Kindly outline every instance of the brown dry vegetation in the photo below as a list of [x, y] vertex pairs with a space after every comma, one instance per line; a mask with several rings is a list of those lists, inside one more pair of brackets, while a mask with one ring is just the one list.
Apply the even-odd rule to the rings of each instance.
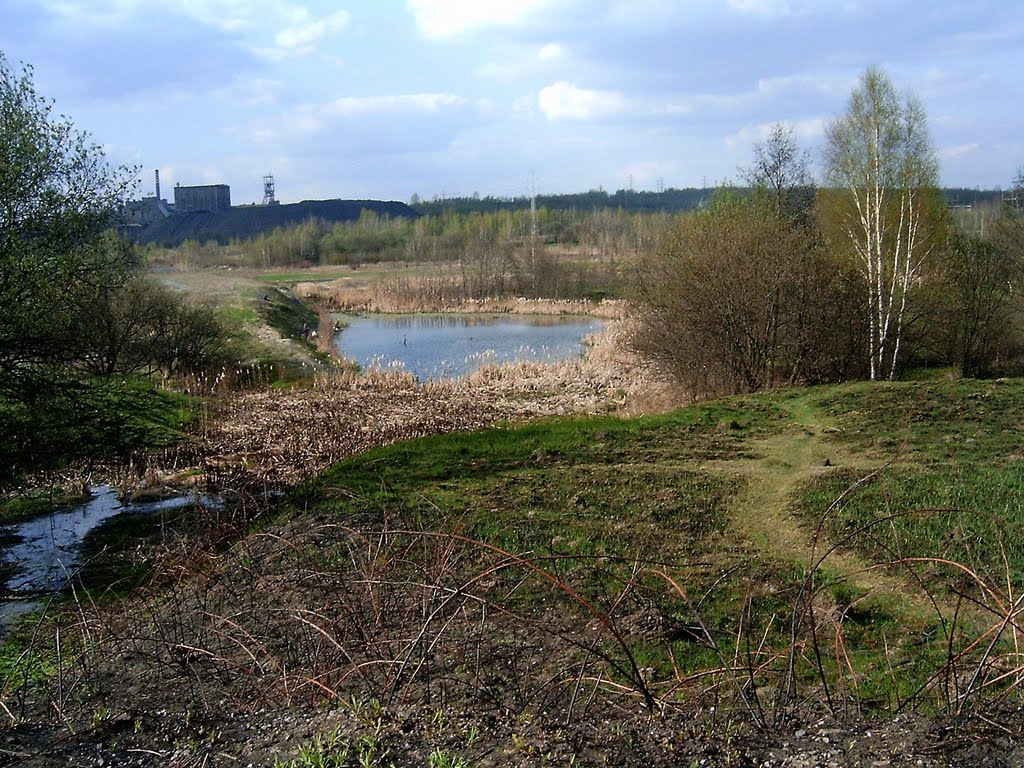
[[400, 313], [417, 312], [499, 313], [546, 315], [590, 315], [605, 318], [621, 318], [626, 314], [622, 301], [605, 301], [598, 304], [581, 300], [532, 299], [521, 297], [453, 298], [433, 289], [430, 277], [411, 279], [403, 282], [391, 281], [382, 285], [356, 284], [345, 278], [324, 282], [299, 282], [294, 289], [295, 294], [305, 300], [338, 312]]
[[548, 365], [526, 362], [487, 366], [457, 380], [421, 382], [406, 373], [372, 371], [362, 374], [349, 370], [315, 374], [306, 384], [287, 389], [265, 387], [252, 391], [228, 391], [213, 397], [190, 442], [155, 459], [166, 470], [180, 472], [198, 464], [214, 479], [242, 474], [272, 487], [288, 487], [318, 474], [333, 463], [373, 447], [431, 434], [478, 429], [504, 421], [568, 414], [589, 414], [619, 411], [629, 414], [661, 408], [670, 400], [669, 390], [652, 372], [624, 350], [625, 324], [621, 320], [589, 340], [591, 352], [583, 359]]

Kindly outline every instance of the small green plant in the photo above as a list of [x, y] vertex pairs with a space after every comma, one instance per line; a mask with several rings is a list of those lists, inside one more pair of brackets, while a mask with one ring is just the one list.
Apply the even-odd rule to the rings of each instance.
[[625, 746], [628, 750], [633, 750], [636, 745], [636, 735], [632, 728], [626, 726], [620, 721], [615, 721], [612, 726], [612, 730], [613, 736]]
[[110, 712], [108, 708], [103, 706], [100, 706], [93, 710], [92, 719], [92, 723], [93, 727], [97, 727], [110, 718]]
[[431, 711], [429, 718], [430, 725], [437, 733], [443, 733], [449, 724], [448, 716], [444, 709], [437, 708]]
[[298, 757], [290, 761], [274, 760], [274, 768], [347, 768], [350, 748], [349, 743], [341, 739], [339, 732], [336, 730], [326, 736], [318, 734], [313, 739], [311, 743], [302, 747]]
[[371, 732], [363, 734], [355, 744], [355, 753], [356, 765], [360, 768], [388, 768], [394, 765], [388, 758], [392, 749], [387, 745], [379, 720]]
[[386, 717], [386, 710], [382, 702], [376, 696], [365, 700], [353, 694], [350, 698], [344, 701], [342, 705], [350, 711], [355, 719], [365, 726], [379, 729], [381, 723]]
[[428, 764], [429, 768], [474, 768], [474, 763], [466, 759], [456, 755], [448, 751], [440, 749], [436, 749], [428, 756]]

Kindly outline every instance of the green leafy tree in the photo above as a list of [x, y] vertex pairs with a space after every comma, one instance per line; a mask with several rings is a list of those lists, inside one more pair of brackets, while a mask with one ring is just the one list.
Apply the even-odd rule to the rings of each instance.
[[192, 313], [168, 310], [165, 296], [125, 289], [137, 268], [136, 250], [117, 235], [116, 224], [122, 201], [133, 185], [133, 171], [108, 164], [101, 149], [34, 91], [31, 67], [13, 68], [0, 53], [0, 423], [4, 428], [0, 447], [0, 480], [8, 480], [27, 470], [45, 469], [71, 460], [129, 452], [141, 446], [157, 445], [180, 415], [174, 400], [144, 381], [100, 374], [138, 370], [139, 363], [170, 347], [167, 341], [178, 337], [142, 320], [143, 298], [152, 298], [150, 309], [161, 308], [160, 317], [176, 320], [178, 336], [191, 340], [197, 331]]
[[826, 131], [825, 170], [828, 183], [846, 192], [847, 205], [842, 208], [841, 228], [856, 257], [868, 291], [869, 365], [871, 379], [895, 378], [911, 293], [926, 259], [937, 241], [935, 234], [940, 217], [932, 216], [938, 165], [929, 136], [925, 111], [917, 97], [900, 95], [887, 75], [879, 69], [867, 69], [851, 96], [846, 113], [831, 124]]
[[22, 389], [53, 378], [54, 369], [70, 364], [79, 354], [80, 346], [69, 330], [83, 294], [122, 283], [132, 266], [134, 250], [124, 247], [110, 231], [122, 199], [133, 183], [130, 170], [108, 166], [101, 149], [64, 117], [53, 115], [52, 104], [35, 93], [30, 66], [16, 72], [0, 53], [0, 387]]
[[963, 375], [975, 377], [990, 373], [1001, 351], [1012, 345], [1019, 305], [1013, 289], [1020, 279], [1020, 265], [1015, 254], [997, 242], [988, 241], [974, 235], [958, 234], [952, 238], [945, 257], [939, 285], [943, 295], [942, 302], [948, 359]]

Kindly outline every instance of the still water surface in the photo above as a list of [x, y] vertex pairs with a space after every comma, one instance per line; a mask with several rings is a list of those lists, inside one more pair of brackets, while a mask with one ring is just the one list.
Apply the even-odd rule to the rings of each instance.
[[[192, 493], [160, 501], [148, 502], [122, 502], [113, 488], [105, 485], [93, 488], [91, 499], [83, 504], [37, 517], [18, 524], [0, 526], [5, 540], [12, 542], [2, 553], [2, 559], [16, 566], [16, 572], [6, 583], [7, 601], [0, 603], [0, 635], [11, 619], [42, 606], [40, 598], [59, 592], [67, 587], [81, 565], [81, 543], [90, 530], [118, 515], [129, 514], [148, 514], [196, 503], [196, 495]], [[202, 497], [198, 502], [205, 505], [216, 504], [218, 500]]]
[[379, 315], [351, 318], [348, 325], [335, 337], [335, 346], [344, 357], [357, 362], [364, 370], [371, 367], [407, 371], [422, 380], [459, 377], [485, 365], [526, 360], [544, 362], [555, 362], [579, 357], [585, 350], [583, 339], [604, 329], [602, 320], [586, 317], [507, 315], [446, 315]]

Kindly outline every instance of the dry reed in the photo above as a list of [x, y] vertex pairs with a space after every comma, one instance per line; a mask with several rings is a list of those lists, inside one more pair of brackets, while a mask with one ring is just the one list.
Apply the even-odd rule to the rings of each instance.
[[276, 487], [287, 487], [316, 475], [334, 462], [377, 446], [428, 435], [485, 428], [499, 422], [565, 414], [606, 413], [629, 409], [630, 397], [656, 385], [650, 371], [622, 350], [623, 322], [616, 322], [603, 332], [587, 340], [590, 352], [582, 359], [552, 364], [521, 362], [487, 366], [459, 379], [419, 382], [411, 374], [373, 369], [360, 373], [350, 369], [316, 373], [306, 386], [285, 389], [263, 386], [242, 391], [220, 387], [209, 413], [197, 422], [191, 442], [161, 456], [156, 461], [180, 471], [191, 462], [203, 466], [210, 478], [224, 477], [240, 471]]
[[623, 301], [608, 300], [598, 303], [582, 300], [564, 300], [515, 297], [490, 297], [478, 299], [462, 297], [448, 297], [431, 292], [426, 285], [415, 284], [406, 290], [371, 285], [357, 286], [348, 285], [344, 279], [326, 282], [308, 282], [296, 284], [294, 291], [295, 295], [307, 302], [338, 312], [355, 313], [394, 313], [447, 312], [473, 314], [587, 315], [611, 319], [621, 319], [625, 313], [625, 305]]

